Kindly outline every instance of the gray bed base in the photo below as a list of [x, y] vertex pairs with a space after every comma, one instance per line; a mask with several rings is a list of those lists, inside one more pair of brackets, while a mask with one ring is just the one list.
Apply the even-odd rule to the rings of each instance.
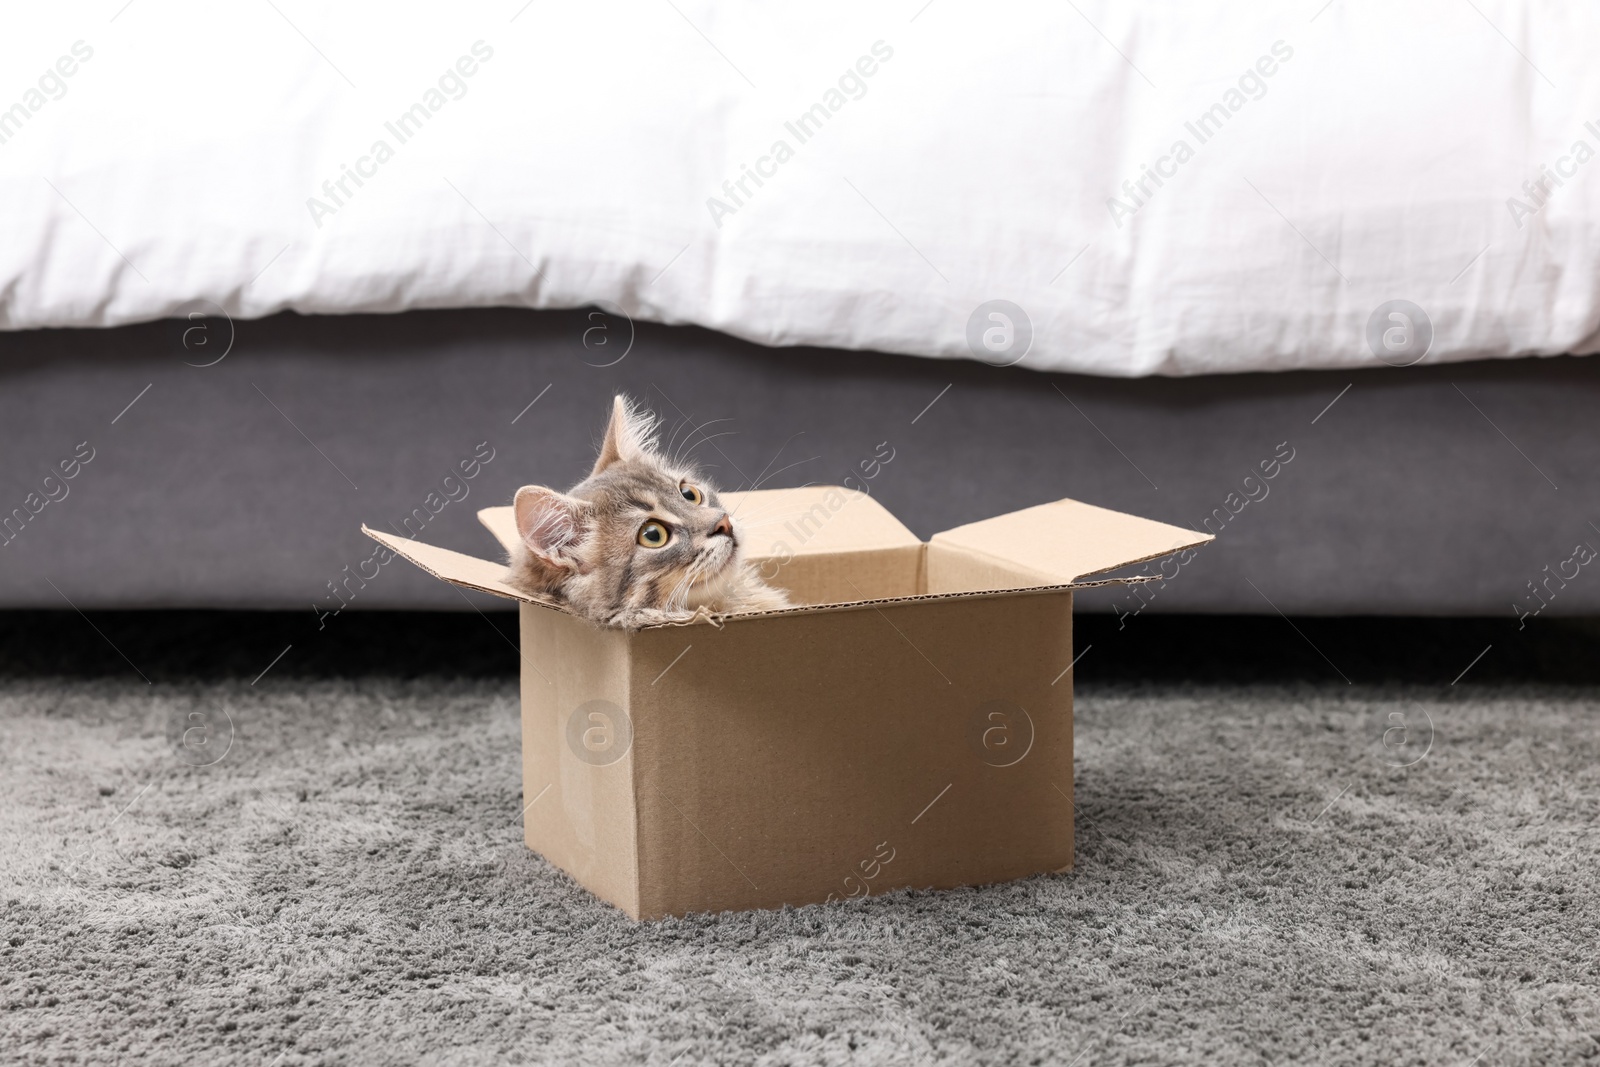
[[631, 392], [663, 415], [680, 440], [709, 419], [695, 454], [724, 488], [863, 481], [919, 535], [1065, 496], [1219, 534], [1160, 586], [1084, 595], [1086, 611], [1325, 614], [1471, 614], [1523, 619], [1600, 611], [1600, 480], [1600, 362], [1567, 357], [1396, 369], [1115, 380], [867, 353], [760, 347], [698, 329], [630, 323], [598, 313], [479, 310], [371, 316], [172, 321], [108, 330], [43, 331], [0, 335], [0, 607], [294, 609], [324, 626], [342, 610], [487, 608], [398, 561], [374, 572], [360, 523], [424, 533], [426, 540], [485, 555], [491, 544], [473, 514], [530, 481], [565, 486], [587, 471], [610, 394]]

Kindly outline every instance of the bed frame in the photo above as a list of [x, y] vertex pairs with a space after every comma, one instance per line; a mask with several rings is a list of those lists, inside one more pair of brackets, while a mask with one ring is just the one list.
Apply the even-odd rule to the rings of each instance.
[[1600, 493], [1600, 362], [1572, 357], [1365, 370], [1126, 380], [1043, 374], [1016, 367], [817, 349], [768, 349], [695, 328], [634, 324], [602, 313], [478, 310], [371, 316], [170, 321], [116, 329], [25, 332], [0, 339], [0, 516], [0, 607], [293, 609], [319, 612], [319, 624], [346, 608], [468, 609], [464, 595], [405, 566], [374, 568], [362, 521], [479, 553], [488, 544], [475, 510], [506, 501], [526, 481], [566, 486], [587, 472], [614, 391], [642, 397], [725, 488], [825, 483], [865, 484], [919, 535], [1064, 496], [1218, 534], [1170, 580], [1143, 591], [1083, 597], [1083, 611], [1236, 613], [1554, 615], [1600, 612]]

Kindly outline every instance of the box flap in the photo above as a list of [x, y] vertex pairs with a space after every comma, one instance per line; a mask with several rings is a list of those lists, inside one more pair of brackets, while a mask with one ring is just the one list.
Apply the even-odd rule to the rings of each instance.
[[508, 554], [513, 552], [518, 548], [519, 540], [516, 527], [514, 507], [509, 505], [483, 508], [476, 513], [480, 523], [488, 529]]
[[363, 524], [362, 530], [365, 534], [428, 573], [453, 584], [508, 599], [559, 608], [553, 601], [525, 593], [504, 582], [506, 566], [421, 542], [375, 531]]
[[1140, 518], [1065, 498], [935, 534], [930, 544], [1000, 561], [1039, 580], [1041, 584], [1067, 582], [1155, 558], [1212, 541], [1212, 535]]

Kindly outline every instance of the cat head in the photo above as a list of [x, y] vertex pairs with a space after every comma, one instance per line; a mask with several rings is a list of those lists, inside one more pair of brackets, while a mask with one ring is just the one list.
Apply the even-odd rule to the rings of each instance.
[[675, 462], [657, 451], [654, 419], [617, 395], [597, 461], [588, 477], [565, 494], [542, 486], [525, 486], [515, 495], [514, 510], [522, 550], [512, 564], [525, 583], [547, 592], [559, 592], [579, 614], [605, 620], [627, 609], [692, 610], [737, 573], [741, 562], [738, 532], [715, 491], [692, 467]]

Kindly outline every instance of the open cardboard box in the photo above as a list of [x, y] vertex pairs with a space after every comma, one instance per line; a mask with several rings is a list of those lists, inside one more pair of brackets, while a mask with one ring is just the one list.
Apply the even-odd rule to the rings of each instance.
[[[946, 531], [924, 543], [870, 496], [836, 486], [721, 494], [739, 526], [746, 554], [801, 607], [629, 631], [604, 629], [504, 583], [504, 565], [364, 528], [372, 538], [440, 579], [520, 602], [525, 842], [599, 896], [636, 918], [814, 903], [901, 888], [971, 886], [1070, 868], [1073, 860], [1072, 597], [1087, 577], [1198, 546], [1211, 536], [1064, 499]], [[480, 519], [509, 551], [517, 536], [510, 506], [480, 511]]]

